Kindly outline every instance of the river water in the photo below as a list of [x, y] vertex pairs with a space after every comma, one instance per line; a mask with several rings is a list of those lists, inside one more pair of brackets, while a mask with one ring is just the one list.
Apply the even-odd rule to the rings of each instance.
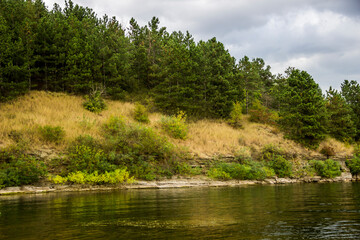
[[360, 183], [326, 183], [322, 184], [302, 184], [207, 188], [128, 190], [105, 192], [67, 193], [54, 193], [33, 195], [7, 196], [0, 196], [0, 239], [109, 239], [360, 239]]

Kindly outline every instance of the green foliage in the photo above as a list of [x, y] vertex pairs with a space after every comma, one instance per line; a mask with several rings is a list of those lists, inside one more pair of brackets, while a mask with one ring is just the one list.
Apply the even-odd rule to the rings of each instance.
[[327, 92], [326, 103], [326, 107], [328, 115], [328, 125], [327, 127], [329, 134], [340, 141], [347, 142], [352, 142], [356, 135], [356, 127], [354, 121], [353, 112], [350, 106], [337, 90], [333, 90], [330, 86], [330, 88]]
[[130, 165], [129, 168], [131, 175], [138, 179], [141, 179], [149, 181], [155, 180], [157, 177], [157, 170], [155, 165], [151, 163], [143, 161], [140, 161], [135, 164]]
[[106, 109], [106, 105], [102, 97], [102, 92], [98, 90], [94, 90], [90, 95], [85, 96], [85, 101], [83, 104], [84, 108], [91, 112], [98, 113], [99, 113], [103, 110]]
[[232, 127], [237, 128], [242, 128], [242, 115], [243, 107], [241, 102], [236, 101], [236, 102], [233, 103], [233, 108], [230, 113], [230, 120], [229, 118], [228, 122]]
[[290, 69], [289, 75], [283, 88], [283, 91], [281, 96], [282, 104], [280, 110], [280, 118], [279, 122], [281, 127], [288, 137], [302, 144], [307, 147], [315, 149], [324, 138], [326, 131], [326, 113], [325, 102], [323, 98], [322, 91], [312, 78], [307, 72], [296, 69]]
[[40, 134], [44, 141], [48, 142], [59, 143], [63, 140], [65, 136], [65, 132], [63, 128], [60, 126], [54, 126], [46, 125], [44, 126], [40, 126], [38, 129]]
[[211, 178], [223, 180], [237, 179], [240, 180], [262, 180], [268, 177], [273, 177], [275, 174], [273, 170], [266, 167], [261, 163], [253, 161], [249, 161], [244, 164], [234, 163], [220, 163], [209, 169], [207, 175]]
[[354, 156], [360, 156], [360, 144], [358, 143], [354, 145], [354, 154], [353, 152]]
[[114, 170], [115, 166], [106, 161], [106, 156], [102, 150], [101, 150], [84, 145], [76, 145], [69, 153], [67, 158], [68, 166], [68, 170], [71, 172], [82, 171], [86, 172], [91, 173], [98, 171], [102, 172]]
[[346, 163], [347, 166], [349, 167], [351, 174], [356, 176], [360, 174], [360, 157], [359, 155], [355, 155], [351, 160], [347, 160]]
[[275, 145], [271, 144], [267, 144], [269, 145], [266, 145], [262, 148], [261, 153], [260, 159], [263, 161], [271, 161], [274, 157], [275, 156], [282, 156], [284, 155], [284, 151], [280, 148]]
[[183, 174], [187, 166], [181, 164], [178, 160], [182, 159], [181, 151], [177, 150], [165, 137], [159, 135], [149, 127], [127, 124], [122, 119], [111, 117], [108, 122], [104, 124], [103, 128], [105, 136], [105, 142], [102, 149], [108, 154], [108, 161], [116, 165], [122, 165], [127, 166], [131, 175], [139, 179], [152, 180], [162, 176], [170, 177], [175, 174]]
[[276, 125], [276, 123], [279, 119], [278, 114], [277, 112], [272, 111], [266, 107], [262, 105], [260, 101], [257, 99], [255, 99], [252, 104], [252, 106], [249, 111], [250, 118], [249, 119], [250, 121], [255, 122], [272, 125]]
[[18, 148], [11, 149], [5, 149], [0, 152], [0, 187], [18, 186], [27, 184], [31, 184], [37, 182], [40, 178], [44, 177], [47, 173], [46, 167], [44, 163], [31, 156], [24, 153]]
[[[357, 116], [360, 116], [360, 85], [357, 81], [353, 80], [349, 81], [348, 80], [344, 80], [344, 81], [341, 85], [341, 93], [345, 100], [347, 105], [351, 108], [352, 112], [351, 115], [351, 119], [354, 124], [356, 129], [355, 134], [355, 141], [359, 141], [360, 139], [360, 118]], [[338, 111], [342, 112], [342, 111], [346, 112], [346, 115], [348, 114], [348, 109], [344, 108], [346, 109], [339, 109]], [[349, 121], [346, 116], [346, 119], [345, 126], [349, 126]], [[343, 126], [336, 126], [337, 128], [341, 128]], [[346, 131], [346, 133], [352, 133]]]
[[319, 160], [315, 160], [311, 161], [312, 166], [314, 167], [318, 175], [325, 178], [333, 178], [341, 175], [341, 171], [340, 164], [337, 162], [331, 159], [328, 159], [324, 161]]
[[261, 155], [260, 160], [264, 161], [265, 165], [274, 170], [275, 174], [279, 177], [289, 177], [293, 176], [292, 167], [292, 163], [284, 158], [284, 154], [283, 150], [274, 145], [269, 144], [263, 147], [262, 152], [261, 150]]
[[123, 118], [121, 117], [119, 117], [111, 116], [107, 122], [102, 126], [103, 132], [104, 130], [105, 135], [110, 136], [114, 136], [119, 135], [126, 131], [126, 124]]
[[270, 168], [274, 170], [275, 174], [279, 177], [289, 177], [293, 176], [292, 167], [292, 166], [291, 162], [279, 155], [275, 155], [267, 164]]
[[92, 173], [83, 172], [79, 171], [70, 173], [68, 176], [64, 177], [59, 176], [59, 175], [52, 177], [50, 177], [50, 181], [51, 181], [56, 184], [63, 184], [67, 182], [69, 182], [77, 184], [88, 184], [92, 185], [107, 184], [117, 184], [126, 182], [127, 183], [131, 183], [135, 180], [133, 178], [129, 176], [129, 172], [124, 168], [122, 169], [117, 169], [113, 171], [100, 174], [96, 171]]
[[207, 176], [214, 179], [224, 180], [228, 180], [232, 179], [229, 173], [226, 172], [220, 168], [219, 168], [213, 167], [215, 168], [212, 168], [207, 172]]
[[148, 116], [148, 112], [146, 108], [141, 104], [137, 103], [135, 106], [134, 113], [133, 112], [134, 118], [135, 120], [142, 123], [149, 123], [150, 121]]
[[188, 132], [188, 127], [186, 123], [186, 116], [184, 112], [180, 111], [176, 116], [166, 117], [161, 120], [161, 125], [164, 130], [173, 138], [185, 140], [187, 138]]

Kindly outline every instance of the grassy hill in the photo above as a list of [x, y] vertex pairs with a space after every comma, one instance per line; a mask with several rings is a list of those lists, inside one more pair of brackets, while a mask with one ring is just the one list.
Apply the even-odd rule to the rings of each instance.
[[[83, 108], [84, 97], [55, 93], [34, 91], [16, 100], [0, 105], [0, 187], [27, 184], [50, 179], [54, 183], [66, 183], [64, 182], [99, 184], [114, 183], [131, 180], [130, 176], [140, 179], [150, 180], [177, 175], [195, 175], [202, 174], [217, 179], [261, 179], [277, 176], [289, 176], [296, 177], [313, 176], [317, 169], [335, 169], [334, 177], [340, 174], [340, 165], [329, 166], [307, 160], [318, 159], [325, 160], [329, 155], [333, 158], [341, 159], [350, 158], [354, 151], [353, 147], [329, 138], [323, 141], [317, 150], [309, 150], [288, 139], [274, 126], [250, 122], [248, 116], [243, 116], [241, 129], [234, 129], [224, 120], [203, 120], [187, 122], [188, 134], [186, 140], [174, 139], [161, 127], [166, 116], [156, 112], [149, 114], [150, 123], [140, 124], [134, 120], [135, 103], [106, 100], [107, 109], [98, 114], [87, 111]], [[194, 164], [205, 168], [192, 168]], [[51, 135], [46, 135], [49, 128]]]
[[[112, 116], [123, 116], [127, 122], [134, 123], [133, 112], [135, 103], [106, 100], [107, 109], [98, 114], [92, 113], [84, 109], [82, 105], [84, 101], [83, 97], [57, 93], [34, 91], [12, 102], [0, 105], [0, 146], [4, 147], [14, 143], [17, 138], [28, 141], [32, 149], [52, 148], [58, 151], [64, 150], [70, 142], [80, 135], [88, 134], [96, 138], [100, 137], [100, 127]], [[352, 155], [352, 147], [328, 137], [316, 151], [309, 150], [294, 142], [284, 138], [283, 134], [275, 127], [248, 121], [246, 114], [243, 119], [243, 129], [235, 129], [228, 125], [225, 121], [203, 120], [188, 123], [189, 129], [187, 140], [168, 139], [174, 144], [185, 147], [196, 156], [203, 157], [211, 157], [221, 155], [233, 155], [239, 152], [244, 152], [257, 155], [263, 147], [271, 144], [283, 149], [289, 154], [307, 156], [317, 155], [324, 146], [329, 146], [333, 148], [336, 155]], [[45, 142], [40, 138], [38, 128], [45, 125], [60, 126], [65, 130], [64, 140], [57, 144], [49, 142]], [[161, 135], [167, 135], [160, 127], [160, 122], [164, 115], [157, 113], [149, 113], [150, 122], [148, 125]]]

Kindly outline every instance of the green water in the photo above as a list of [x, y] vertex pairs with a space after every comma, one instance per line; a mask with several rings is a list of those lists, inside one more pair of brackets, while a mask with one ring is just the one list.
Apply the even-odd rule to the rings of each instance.
[[108, 192], [69, 193], [11, 196], [0, 196], [0, 239], [137, 239], [360, 239], [360, 183], [330, 183], [328, 184], [301, 184], [274, 186], [258, 186], [215, 188], [199, 188], [148, 190], [128, 190]]

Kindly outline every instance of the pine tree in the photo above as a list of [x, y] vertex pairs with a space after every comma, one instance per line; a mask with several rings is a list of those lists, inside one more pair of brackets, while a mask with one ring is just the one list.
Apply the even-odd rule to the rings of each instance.
[[354, 113], [352, 119], [356, 127], [356, 133], [355, 140], [358, 141], [360, 140], [360, 117], [359, 119], [360, 113], [360, 84], [357, 82], [353, 80], [349, 81], [347, 80], [343, 80], [345, 81], [341, 84], [341, 88], [342, 92], [341, 93], [344, 97], [346, 101], [349, 105]]
[[281, 107], [280, 112], [280, 123], [283, 130], [284, 130], [288, 137], [310, 148], [316, 148], [325, 136], [326, 132], [326, 110], [324, 101], [321, 90], [310, 75], [307, 72], [296, 69], [291, 69], [282, 97], [284, 103]]
[[356, 130], [355, 125], [353, 121], [353, 114], [352, 110], [345, 100], [338, 91], [333, 89], [332, 90], [331, 86], [327, 92], [326, 101], [326, 107], [328, 115], [328, 131], [330, 135], [339, 140], [345, 142], [352, 142], [356, 134]]

